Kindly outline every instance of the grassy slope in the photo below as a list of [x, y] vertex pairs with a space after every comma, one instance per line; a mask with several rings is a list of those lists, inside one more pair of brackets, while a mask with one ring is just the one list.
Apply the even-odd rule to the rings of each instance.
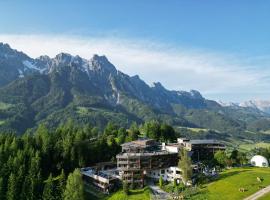
[[257, 143], [247, 144], [242, 144], [238, 147], [243, 150], [248, 151], [252, 149], [260, 147], [265, 148], [266, 148], [270, 147], [270, 143], [261, 142]]
[[5, 110], [13, 106], [11, 105], [13, 104], [9, 104], [2, 102], [0, 102], [0, 110]]
[[[239, 200], [252, 194], [260, 190], [259, 186], [265, 186], [270, 185], [270, 168], [238, 168], [236, 169], [232, 169], [224, 172], [220, 174], [220, 179], [207, 185], [204, 189], [201, 190], [200, 194], [195, 195], [192, 199], [202, 199], [217, 200], [215, 199], [224, 200], [228, 200], [226, 199], [235, 200]], [[263, 183], [259, 183], [255, 178], [260, 177], [264, 179]], [[248, 191], [244, 192], [239, 192], [239, 188], [244, 188]]]
[[128, 196], [124, 194], [125, 193], [121, 190], [115, 193], [106, 200], [149, 200], [150, 198], [150, 189], [147, 187], [143, 189], [134, 190], [130, 190], [130, 194]]
[[257, 200], [269, 200], [270, 198], [270, 193], [267, 193], [267, 194]]

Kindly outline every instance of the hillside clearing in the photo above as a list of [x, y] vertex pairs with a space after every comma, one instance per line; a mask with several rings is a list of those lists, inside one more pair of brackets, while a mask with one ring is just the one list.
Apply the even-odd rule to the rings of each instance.
[[[224, 200], [228, 200], [226, 199], [235, 200], [239, 200], [249, 196], [254, 193], [260, 190], [262, 187], [270, 185], [270, 168], [234, 168], [236, 169], [231, 169], [221, 173], [219, 180], [208, 184], [196, 195], [194, 195], [191, 199], [202, 199], [217, 200], [215, 199]], [[261, 183], [257, 181], [257, 177], [263, 178], [263, 182]], [[246, 192], [240, 192], [239, 189], [244, 188]]]

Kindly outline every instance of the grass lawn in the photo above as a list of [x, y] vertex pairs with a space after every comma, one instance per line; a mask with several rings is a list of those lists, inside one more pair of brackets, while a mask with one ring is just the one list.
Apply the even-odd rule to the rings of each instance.
[[120, 190], [112, 195], [105, 200], [149, 200], [150, 198], [150, 193], [151, 193], [149, 188], [147, 187], [143, 188], [145, 189], [131, 190], [129, 195], [124, 194], [123, 190]]
[[270, 198], [270, 193], [267, 193], [267, 194], [257, 200], [269, 200]]
[[[270, 168], [234, 168], [236, 169], [227, 170], [221, 173], [218, 180], [208, 184], [202, 189], [199, 194], [194, 195], [191, 199], [200, 199], [217, 200], [215, 199], [222, 200], [228, 200], [226, 199], [235, 200], [239, 200], [244, 198], [260, 190], [259, 186], [266, 186], [270, 185]], [[260, 177], [264, 179], [262, 183], [259, 183], [256, 178]], [[247, 190], [244, 192], [240, 192], [238, 188], [244, 188]]]

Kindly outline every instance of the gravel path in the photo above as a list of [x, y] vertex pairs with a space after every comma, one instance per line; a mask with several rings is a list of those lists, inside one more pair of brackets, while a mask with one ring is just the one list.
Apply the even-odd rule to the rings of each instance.
[[268, 186], [267, 187], [262, 189], [250, 196], [244, 199], [245, 200], [256, 200], [261, 197], [270, 192], [270, 185]]
[[160, 188], [160, 187], [153, 185], [149, 185], [150, 189], [152, 190], [153, 196], [155, 200], [166, 200], [171, 199], [171, 198], [170, 194], [166, 192], [161, 189]]

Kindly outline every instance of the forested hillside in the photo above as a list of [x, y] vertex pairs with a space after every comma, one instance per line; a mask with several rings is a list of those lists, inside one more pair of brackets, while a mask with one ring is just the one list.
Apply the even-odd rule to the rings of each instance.
[[[59, 199], [64, 199], [65, 194], [72, 192], [72, 188], [79, 188], [83, 185], [78, 185], [80, 181], [75, 185], [68, 185], [73, 183], [70, 179], [74, 178], [81, 179], [77, 172], [72, 173], [74, 169], [93, 165], [98, 162], [107, 161], [115, 161], [115, 155], [121, 151], [120, 144], [137, 139], [139, 135], [155, 139], [159, 141], [173, 141], [177, 138], [174, 130], [171, 126], [153, 121], [145, 124], [139, 128], [134, 122], [128, 130], [109, 122], [103, 131], [99, 131], [97, 128], [86, 125], [83, 127], [71, 121], [67, 123], [50, 132], [44, 125], [40, 125], [34, 134], [25, 133], [21, 136], [9, 134], [0, 134], [0, 199], [3, 200], [32, 200], [41, 199], [46, 200]], [[79, 193], [79, 189], [75, 191]]]

